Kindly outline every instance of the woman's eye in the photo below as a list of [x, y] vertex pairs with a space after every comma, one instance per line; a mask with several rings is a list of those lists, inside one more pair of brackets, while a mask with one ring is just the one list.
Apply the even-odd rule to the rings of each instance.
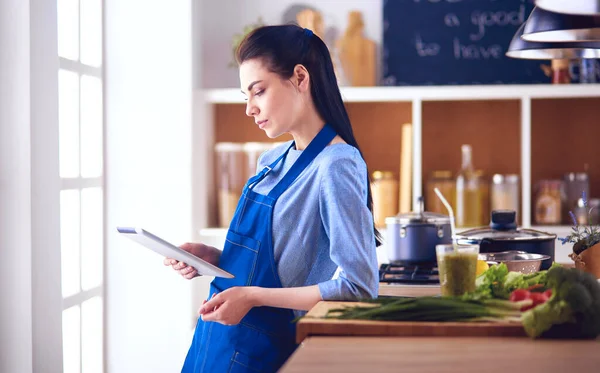
[[257, 96], [261, 96], [264, 91], [265, 90], [260, 90], [256, 92], [255, 95]]

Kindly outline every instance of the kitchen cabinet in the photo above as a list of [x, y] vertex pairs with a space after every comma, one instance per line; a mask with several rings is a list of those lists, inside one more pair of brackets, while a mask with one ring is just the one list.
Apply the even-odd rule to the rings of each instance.
[[[590, 196], [600, 197], [600, 160], [597, 156], [597, 148], [600, 138], [600, 84], [578, 85], [565, 85], [430, 86], [426, 87], [342, 87], [342, 92], [356, 136], [370, 170], [389, 170], [398, 175], [400, 164], [401, 125], [412, 122], [413, 159], [412, 164], [412, 201], [415, 208], [430, 171], [442, 169], [457, 171], [460, 166], [460, 144], [472, 144], [475, 168], [484, 170], [487, 176], [497, 173], [518, 173], [521, 178], [521, 226], [532, 227], [533, 186], [541, 179], [560, 178], [565, 172], [588, 170], [591, 182]], [[284, 141], [291, 138], [268, 139], [245, 114], [244, 96], [236, 89], [196, 90], [196, 105], [203, 108], [196, 116], [196, 130], [203, 135], [203, 143], [207, 145], [205, 166], [211, 169], [206, 173], [215, 177], [212, 149], [216, 142]], [[204, 181], [205, 200], [200, 212], [205, 224], [199, 228], [203, 237], [223, 237], [225, 229], [213, 229], [217, 220], [217, 207], [212, 192], [214, 179]], [[570, 229], [565, 226], [549, 226], [541, 228], [562, 235]]]

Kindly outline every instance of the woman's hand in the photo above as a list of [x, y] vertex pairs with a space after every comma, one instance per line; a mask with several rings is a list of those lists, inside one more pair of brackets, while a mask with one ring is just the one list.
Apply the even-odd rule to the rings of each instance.
[[[219, 250], [213, 247], [199, 243], [186, 243], [178, 247], [218, 267], [219, 260], [221, 253]], [[183, 277], [187, 279], [191, 279], [199, 275], [196, 269], [184, 263], [171, 258], [165, 258], [163, 262], [165, 266], [171, 266]]]
[[205, 302], [198, 312], [202, 317], [203, 321], [212, 321], [220, 323], [224, 325], [237, 325], [247, 313], [254, 307], [258, 305], [256, 292], [261, 288], [244, 286], [242, 287], [233, 287], [214, 295], [210, 300]]

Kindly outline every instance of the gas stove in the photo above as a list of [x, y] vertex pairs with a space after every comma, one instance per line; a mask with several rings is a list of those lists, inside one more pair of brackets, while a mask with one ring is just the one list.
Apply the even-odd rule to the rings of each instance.
[[380, 283], [401, 284], [428, 285], [439, 285], [439, 275], [437, 267], [435, 265], [422, 265], [382, 263], [380, 267], [379, 272], [379, 277]]

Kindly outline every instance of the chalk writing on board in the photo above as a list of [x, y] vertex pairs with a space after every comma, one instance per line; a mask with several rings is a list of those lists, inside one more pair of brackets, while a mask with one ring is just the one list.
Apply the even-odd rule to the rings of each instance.
[[440, 45], [435, 43], [426, 43], [424, 42], [419, 34], [416, 34], [416, 41], [415, 43], [418, 55], [421, 57], [434, 56], [438, 54], [440, 50]]
[[500, 26], [500, 27], [509, 25], [516, 27], [520, 26], [526, 19], [525, 8], [525, 4], [520, 4], [518, 10], [508, 11], [503, 10], [494, 12], [495, 11], [487, 11], [475, 10], [471, 12], [471, 23], [477, 27], [477, 33], [469, 35], [472, 41], [481, 40], [485, 35], [486, 27]]
[[394, 0], [384, 2], [384, 22], [382, 83], [386, 85], [487, 84], [506, 84], [547, 83], [548, 79], [540, 68], [541, 61], [532, 61], [511, 59], [505, 56], [509, 44], [518, 27], [526, 20], [533, 7], [533, 0]]

